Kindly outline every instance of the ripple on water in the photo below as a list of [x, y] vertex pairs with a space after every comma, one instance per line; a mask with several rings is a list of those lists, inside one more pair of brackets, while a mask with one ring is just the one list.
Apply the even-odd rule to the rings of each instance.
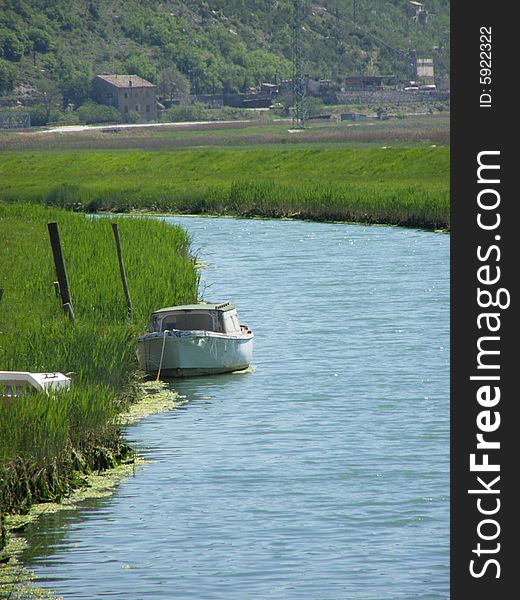
[[41, 583], [56, 588], [67, 598], [197, 599], [290, 598], [356, 599], [447, 598], [449, 594], [449, 275], [449, 236], [420, 231], [354, 225], [227, 219], [174, 218], [189, 229], [207, 267], [203, 273], [207, 299], [236, 301], [241, 319], [255, 330], [255, 371], [242, 374], [180, 380], [174, 384], [188, 403], [168, 413], [152, 416], [128, 428], [128, 436], [152, 462], [116, 491], [115, 497], [92, 504], [78, 514], [44, 522], [30, 534], [32, 543], [52, 534], [53, 545], [35, 560], [34, 567]]

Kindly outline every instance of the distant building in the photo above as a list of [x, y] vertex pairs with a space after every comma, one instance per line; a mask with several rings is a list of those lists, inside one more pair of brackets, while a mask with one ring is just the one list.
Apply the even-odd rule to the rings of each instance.
[[144, 121], [153, 121], [157, 120], [157, 103], [156, 96], [157, 86], [146, 80], [136, 75], [97, 75], [93, 81], [93, 97], [96, 102], [107, 105], [113, 106], [121, 112], [123, 117], [131, 112], [137, 112]]
[[328, 79], [323, 79], [311, 78], [307, 76], [305, 80], [306, 86], [306, 91], [308, 95], [313, 96], [322, 96], [330, 92], [335, 91], [336, 87], [332, 81]]
[[330, 91], [335, 91], [337, 88], [336, 84], [333, 81], [329, 79], [320, 79], [319, 82], [319, 89], [320, 93], [322, 93]]
[[425, 85], [432, 85], [435, 83], [434, 70], [434, 65], [433, 58], [417, 58], [415, 62], [415, 78], [418, 83]]
[[[304, 75], [305, 93], [310, 96], [319, 96], [323, 97], [338, 90], [338, 86], [331, 80], [327, 79], [322, 79], [311, 77], [307, 74]], [[293, 79], [285, 79], [278, 86], [278, 94], [283, 95], [293, 91]]]
[[395, 85], [395, 76], [391, 75], [387, 76], [382, 76], [378, 75], [376, 76], [347, 76], [344, 80], [346, 90], [383, 90], [386, 85]]
[[424, 10], [425, 10], [425, 7], [424, 3], [419, 2], [415, 0], [409, 0], [408, 5], [408, 9], [409, 13], [413, 16], [416, 16], [419, 11]]
[[259, 97], [254, 98], [243, 98], [241, 105], [244, 108], [269, 108], [272, 104], [272, 98], [270, 97], [265, 98]]
[[277, 95], [279, 92], [279, 85], [265, 82], [261, 83], [260, 90], [261, 94]]
[[426, 9], [424, 4], [413, 0], [409, 0], [408, 7], [410, 13], [414, 21], [418, 22], [421, 24], [425, 24], [430, 16], [430, 13]]
[[341, 116], [341, 121], [360, 121], [368, 119], [367, 115], [358, 113], [342, 113]]

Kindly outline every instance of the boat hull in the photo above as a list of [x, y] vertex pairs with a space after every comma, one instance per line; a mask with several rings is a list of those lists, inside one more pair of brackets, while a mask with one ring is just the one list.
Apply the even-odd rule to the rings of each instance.
[[137, 342], [137, 355], [141, 368], [148, 374], [158, 374], [168, 377], [184, 377], [231, 372], [246, 369], [252, 360], [253, 340], [253, 333], [234, 336], [209, 332], [168, 331], [164, 333], [150, 333], [139, 338]]

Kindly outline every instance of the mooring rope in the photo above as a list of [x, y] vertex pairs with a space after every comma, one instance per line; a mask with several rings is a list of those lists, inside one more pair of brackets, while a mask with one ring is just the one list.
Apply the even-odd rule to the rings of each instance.
[[163, 339], [161, 355], [159, 367], [157, 375], [156, 381], [159, 381], [161, 369], [162, 367], [164, 352], [165, 345], [165, 341], [168, 331], [169, 330], [165, 330], [163, 335]]

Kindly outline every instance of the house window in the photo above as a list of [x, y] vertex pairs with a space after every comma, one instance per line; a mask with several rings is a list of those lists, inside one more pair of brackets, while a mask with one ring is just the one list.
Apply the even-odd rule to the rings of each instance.
[[150, 112], [150, 105], [146, 105], [146, 112]]
[[140, 109], [138, 104], [136, 104], [135, 107], [135, 111], [139, 112]]
[[106, 94], [107, 99], [113, 99], [113, 94], [114, 93], [110, 92]]
[[128, 113], [128, 109], [129, 110], [127, 105], [125, 105], [124, 108], [124, 112], [127, 113]]
[[128, 98], [128, 92], [124, 92], [124, 98]]
[[137, 99], [138, 95], [138, 91], [135, 91], [134, 93], [134, 97], [136, 97]]

